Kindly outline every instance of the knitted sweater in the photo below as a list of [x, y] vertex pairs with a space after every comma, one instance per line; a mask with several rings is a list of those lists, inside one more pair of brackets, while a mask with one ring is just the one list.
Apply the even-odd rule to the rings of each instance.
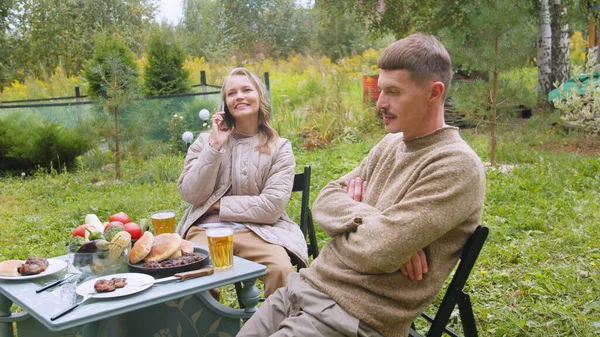
[[[485, 178], [483, 166], [479, 158], [460, 136], [457, 128], [445, 127], [429, 134], [406, 140], [399, 134], [389, 134], [374, 147], [358, 168], [336, 181], [330, 183], [323, 188], [313, 206], [314, 219], [332, 239], [323, 248], [318, 258], [314, 260], [310, 268], [302, 269], [301, 273], [312, 286], [327, 294], [348, 312], [385, 336], [407, 336], [411, 322], [434, 300], [459, 258], [462, 247], [481, 219], [485, 193]], [[418, 249], [424, 249], [430, 271], [419, 281], [412, 281], [401, 273], [400, 268]], [[362, 202], [353, 201], [346, 193], [348, 181], [358, 176], [369, 183]]]

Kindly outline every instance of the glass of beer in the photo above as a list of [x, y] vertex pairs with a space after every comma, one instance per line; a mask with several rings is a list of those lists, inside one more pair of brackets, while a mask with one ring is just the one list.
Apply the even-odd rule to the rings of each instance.
[[232, 227], [226, 226], [221, 226], [217, 227], [210, 227], [206, 229], [206, 234], [213, 267], [216, 271], [223, 271], [231, 269], [233, 266], [233, 231]]
[[175, 229], [175, 213], [171, 211], [159, 211], [151, 214], [152, 224], [153, 230], [155, 235], [166, 233], [174, 233]]

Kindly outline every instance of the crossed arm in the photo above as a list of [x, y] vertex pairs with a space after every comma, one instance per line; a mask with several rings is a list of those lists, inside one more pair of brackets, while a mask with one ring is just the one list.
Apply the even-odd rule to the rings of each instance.
[[[412, 280], [421, 280], [424, 274], [428, 274], [428, 266], [425, 254], [422, 248], [400, 267], [402, 274], [407, 276]], [[349, 181], [347, 193], [354, 201], [362, 202], [363, 191], [366, 191], [367, 185], [367, 181], [362, 181], [360, 177], [356, 177]]]

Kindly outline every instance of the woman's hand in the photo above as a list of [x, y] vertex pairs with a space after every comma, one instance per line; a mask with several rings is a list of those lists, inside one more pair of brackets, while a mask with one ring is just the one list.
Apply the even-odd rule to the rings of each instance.
[[220, 199], [214, 203], [214, 204], [209, 207], [205, 213], [208, 214], [217, 213], [217, 215], [220, 211]]
[[212, 117], [212, 131], [210, 137], [210, 146], [216, 150], [220, 150], [227, 140], [229, 136], [232, 132], [234, 128], [228, 129], [223, 118], [225, 112], [221, 111], [215, 113]]

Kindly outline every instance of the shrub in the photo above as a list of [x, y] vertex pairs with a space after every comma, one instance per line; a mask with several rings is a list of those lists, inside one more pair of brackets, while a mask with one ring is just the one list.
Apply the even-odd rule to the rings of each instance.
[[2, 89], [0, 95], [0, 100], [6, 100], [4, 101], [15, 100], [52, 97], [69, 96], [74, 95], [74, 87], [79, 86], [82, 93], [87, 91], [87, 85], [82, 77], [72, 75], [68, 77], [65, 71], [61, 66], [57, 66], [52, 73], [42, 72], [41, 78], [37, 78], [30, 74], [25, 77], [22, 82], [14, 81]]
[[45, 168], [53, 167], [61, 169], [62, 167], [73, 168], [75, 161], [78, 156], [92, 148], [93, 142], [87, 131], [80, 128], [68, 129], [55, 122], [36, 123], [32, 117], [27, 119], [15, 120], [4, 119], [0, 120], [0, 156], [0, 170], [31, 170], [38, 166]]
[[151, 159], [146, 163], [144, 163], [142, 170], [133, 181], [136, 183], [153, 183], [176, 182], [181, 172], [184, 158], [182, 155], [162, 154]]
[[157, 156], [171, 153], [170, 147], [165, 142], [159, 141], [145, 141], [140, 147], [138, 154], [141, 159], [147, 160], [153, 158]]
[[180, 45], [175, 40], [174, 35], [159, 31], [153, 34], [150, 38], [148, 49], [147, 62], [144, 72], [144, 88], [145, 94], [150, 96], [157, 95], [167, 95], [171, 94], [184, 93], [190, 91], [189, 75], [189, 71], [182, 67], [186, 57]]
[[105, 153], [97, 147], [86, 152], [81, 156], [77, 158], [78, 169], [85, 171], [91, 171], [100, 169], [110, 161], [112, 160], [110, 151]]
[[178, 157], [171, 155], [164, 155], [156, 157], [151, 163], [152, 167], [153, 178], [155, 182], [173, 182], [177, 180], [181, 172], [182, 167], [183, 157]]
[[185, 153], [187, 150], [187, 145], [182, 139], [182, 135], [186, 130], [185, 124], [183, 115], [174, 114], [170, 121], [168, 123], [168, 129], [170, 136], [169, 142], [171, 150], [175, 153]]
[[203, 109], [207, 109], [210, 113], [214, 112], [218, 108], [218, 104], [220, 100], [219, 97], [213, 98], [215, 97], [208, 98], [206, 95], [201, 97], [197, 97], [190, 101], [185, 102], [182, 106], [180, 115], [183, 115], [186, 127], [186, 131], [191, 131], [195, 134], [199, 131], [205, 130], [210, 127], [211, 120], [203, 121], [199, 119], [199, 112]]
[[583, 67], [573, 66], [573, 78], [577, 87], [567, 90], [559, 89], [563, 99], [558, 98], [553, 101], [554, 107], [562, 113], [561, 119], [565, 121], [566, 124], [586, 133], [600, 134], [600, 87], [596, 79], [598, 73], [593, 72], [596, 67], [595, 58], [590, 51], [587, 64]]

